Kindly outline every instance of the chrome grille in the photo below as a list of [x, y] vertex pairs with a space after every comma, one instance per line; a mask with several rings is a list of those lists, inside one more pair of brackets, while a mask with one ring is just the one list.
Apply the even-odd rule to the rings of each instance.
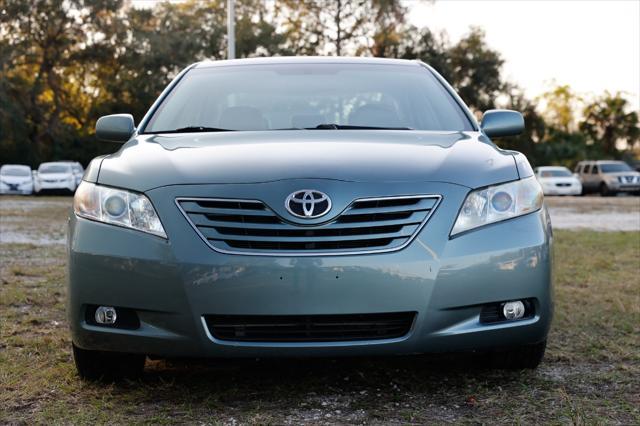
[[212, 249], [224, 253], [258, 255], [337, 255], [398, 250], [406, 246], [424, 225], [440, 200], [439, 196], [421, 195], [393, 197], [358, 199], [353, 202], [341, 213], [329, 222], [316, 225], [296, 224], [282, 218], [261, 201], [253, 200], [179, 198], [175, 201], [181, 211], [200, 236]]

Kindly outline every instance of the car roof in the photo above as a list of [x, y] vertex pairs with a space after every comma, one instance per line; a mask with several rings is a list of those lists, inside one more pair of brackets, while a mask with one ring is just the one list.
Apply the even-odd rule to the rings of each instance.
[[559, 169], [563, 170], [567, 169], [567, 167], [561, 166], [540, 166], [536, 168], [541, 169], [550, 170], [557, 169], [555, 170]]
[[420, 66], [420, 62], [415, 60], [385, 58], [365, 57], [309, 56], [283, 56], [281, 57], [267, 57], [249, 58], [226, 60], [206, 60], [192, 65], [196, 68], [207, 68], [221, 66], [265, 65], [266, 64], [368, 64], [372, 65], [374, 64], [416, 66]]
[[71, 163], [70, 162], [62, 161], [55, 161], [53, 162], [45, 162], [40, 164], [39, 167], [45, 165], [71, 165]]
[[581, 161], [577, 164], [603, 164], [614, 163], [618, 164], [621, 163], [625, 163], [624, 161], [616, 160], [583, 160], [585, 161]]
[[1, 168], [9, 167], [22, 168], [26, 168], [31, 169], [30, 166], [21, 164], [5, 164], [1, 166], [0, 167]]

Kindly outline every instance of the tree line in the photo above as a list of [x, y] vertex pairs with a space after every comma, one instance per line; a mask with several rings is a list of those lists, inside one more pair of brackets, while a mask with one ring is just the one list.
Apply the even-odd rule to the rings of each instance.
[[[160, 3], [150, 8], [136, 8], [127, 0], [0, 0], [0, 163], [17, 162], [35, 165], [46, 160], [71, 159], [87, 163], [93, 156], [113, 151], [113, 147], [95, 142], [94, 127], [96, 119], [105, 114], [130, 112], [138, 122], [167, 83], [186, 65], [204, 59], [224, 59], [226, 55], [226, 0], [193, 0], [180, 3]], [[456, 89], [475, 113], [498, 107], [520, 110], [525, 117], [527, 131], [520, 136], [499, 141], [500, 146], [524, 152], [534, 164], [562, 164], [570, 166], [581, 159], [627, 157], [640, 142], [638, 113], [630, 110], [625, 95], [606, 93], [584, 101], [567, 86], [556, 86], [537, 99], [528, 99], [521, 88], [503, 78], [501, 71], [504, 61], [499, 52], [487, 45], [483, 31], [474, 27], [458, 41], [452, 43], [447, 35], [411, 25], [408, 20], [409, 8], [398, 0], [236, 0], [236, 57], [287, 55], [361, 55], [423, 60], [440, 72]]]

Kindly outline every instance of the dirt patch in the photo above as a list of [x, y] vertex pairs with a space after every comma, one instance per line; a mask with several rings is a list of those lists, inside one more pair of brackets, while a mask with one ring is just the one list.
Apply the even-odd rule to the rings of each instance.
[[569, 229], [578, 230], [582, 229], [600, 231], [640, 231], [640, 197], [628, 196], [619, 196], [617, 197], [546, 197], [545, 199], [554, 229]]

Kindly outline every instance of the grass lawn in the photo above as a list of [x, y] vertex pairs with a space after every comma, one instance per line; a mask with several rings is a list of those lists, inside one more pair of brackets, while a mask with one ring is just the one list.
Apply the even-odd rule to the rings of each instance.
[[[59, 244], [37, 245], [17, 243], [0, 243], [0, 424], [9, 423], [249, 423], [429, 423], [440, 422], [497, 423], [640, 423], [640, 232], [601, 233], [585, 231], [557, 231], [556, 236], [556, 312], [546, 357], [539, 369], [532, 371], [510, 372], [482, 369], [464, 358], [402, 357], [377, 359], [224, 361], [207, 363], [173, 364], [162, 361], [148, 362], [145, 377], [139, 382], [116, 385], [103, 385], [80, 382], [73, 367], [65, 315], [65, 247]], [[37, 226], [63, 228], [66, 208], [56, 207], [53, 216], [44, 215], [20, 225], [28, 231]], [[17, 213], [4, 211], [2, 220], [15, 218]]]

